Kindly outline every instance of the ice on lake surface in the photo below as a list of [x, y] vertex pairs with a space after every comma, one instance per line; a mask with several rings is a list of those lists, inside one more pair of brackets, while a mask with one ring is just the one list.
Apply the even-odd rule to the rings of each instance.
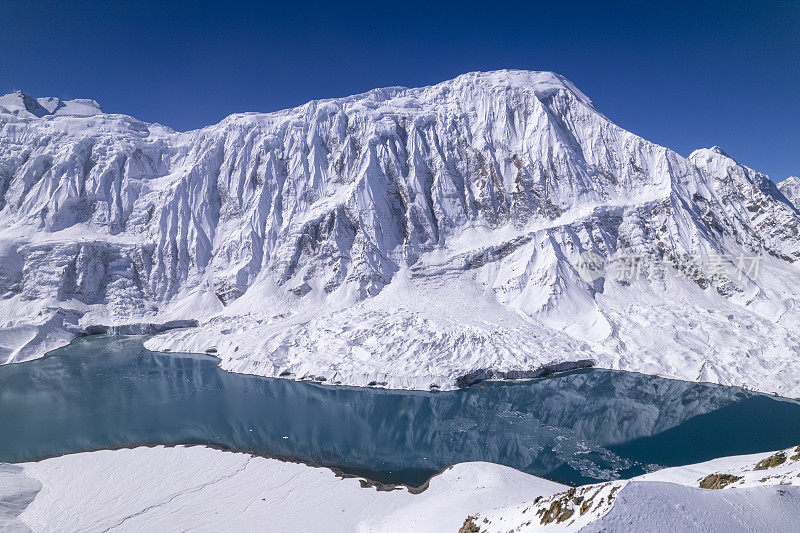
[[592, 369], [519, 383], [484, 383], [456, 391], [428, 392], [339, 387], [229, 373], [219, 369], [214, 356], [150, 352], [142, 346], [143, 337], [96, 336], [80, 339], [40, 360], [0, 367], [0, 462], [16, 462], [93, 449], [148, 444], [207, 444], [334, 467], [381, 482], [419, 485], [447, 466], [464, 461], [492, 461], [561, 482], [580, 483], [636, 475], [656, 467], [694, 463], [721, 456], [772, 450], [795, 444], [800, 430], [800, 404], [728, 387], [678, 381], [624, 372]]

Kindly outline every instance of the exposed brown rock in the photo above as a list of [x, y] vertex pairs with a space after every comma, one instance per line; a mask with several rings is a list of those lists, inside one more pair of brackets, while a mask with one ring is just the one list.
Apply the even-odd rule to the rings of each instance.
[[458, 533], [479, 533], [480, 529], [478, 525], [475, 522], [475, 516], [468, 516], [465, 520], [463, 524]]
[[742, 479], [742, 477], [729, 474], [711, 474], [700, 480], [699, 487], [705, 489], [721, 489], [730, 484]]
[[786, 461], [786, 455], [782, 452], [777, 452], [771, 456], [764, 459], [758, 462], [754, 468], [756, 471], [760, 470], [764, 470], [780, 465]]

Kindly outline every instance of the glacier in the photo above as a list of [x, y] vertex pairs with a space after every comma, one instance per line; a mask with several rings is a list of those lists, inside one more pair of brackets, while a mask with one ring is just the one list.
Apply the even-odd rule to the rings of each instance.
[[[693, 381], [705, 381], [800, 397], [800, 312], [800, 214], [789, 197], [764, 174], [742, 165], [718, 147], [697, 150], [687, 158], [614, 125], [572, 82], [552, 72], [506, 71], [468, 73], [426, 88], [389, 87], [276, 112], [235, 114], [207, 128], [184, 132], [106, 112], [93, 100], [36, 99], [19, 92], [0, 98], [0, 364], [28, 361], [91, 331], [157, 333], [145, 344], [149, 349], [214, 353], [225, 370], [335, 384], [420, 389], [455, 388], [462, 377], [523, 377], [589, 364]], [[644, 279], [584, 278], [579, 267], [587, 252], [608, 261], [633, 256], [665, 265], [665, 273]], [[742, 257], [759, 258], [759, 271], [741, 272], [735, 261]], [[159, 332], [165, 324], [198, 325]]]

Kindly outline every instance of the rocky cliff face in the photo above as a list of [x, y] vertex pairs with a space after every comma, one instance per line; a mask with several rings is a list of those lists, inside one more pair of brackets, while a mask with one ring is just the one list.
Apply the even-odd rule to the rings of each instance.
[[[150, 341], [153, 348], [216, 350], [226, 368], [257, 373], [406, 387], [452, 386], [457, 376], [480, 368], [519, 372], [588, 358], [603, 366], [799, 392], [800, 375], [788, 369], [798, 353], [796, 298], [800, 295], [800, 216], [768, 177], [739, 164], [718, 148], [694, 152], [688, 159], [613, 125], [573, 84], [553, 73], [504, 71], [466, 74], [448, 82], [420, 89], [386, 88], [347, 98], [318, 101], [278, 113], [234, 115], [203, 130], [181, 133], [121, 115], [0, 111], [0, 317], [0, 358], [10, 363], [36, 356], [90, 325], [200, 318], [202, 328], [167, 333]], [[605, 270], [585, 275], [586, 254], [601, 261]], [[755, 376], [763, 370], [777, 376], [767, 386]], [[627, 275], [611, 269], [630, 262]], [[758, 269], [743, 267], [758, 257]]]

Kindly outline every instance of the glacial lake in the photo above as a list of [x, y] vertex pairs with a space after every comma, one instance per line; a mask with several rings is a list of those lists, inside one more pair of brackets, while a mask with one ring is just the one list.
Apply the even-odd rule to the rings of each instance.
[[155, 444], [205, 444], [332, 467], [380, 482], [419, 485], [449, 465], [466, 461], [492, 461], [557, 481], [577, 484], [637, 475], [655, 468], [693, 463], [721, 456], [768, 451], [800, 443], [800, 404], [730, 387], [677, 381], [624, 372], [592, 369], [573, 372], [532, 381], [511, 383], [486, 382], [456, 391], [428, 392], [339, 387], [229, 373], [219, 369], [214, 356], [150, 352], [142, 347], [143, 337], [84, 337], [40, 360], [0, 367], [0, 462], [17, 462], [88, 450]]

